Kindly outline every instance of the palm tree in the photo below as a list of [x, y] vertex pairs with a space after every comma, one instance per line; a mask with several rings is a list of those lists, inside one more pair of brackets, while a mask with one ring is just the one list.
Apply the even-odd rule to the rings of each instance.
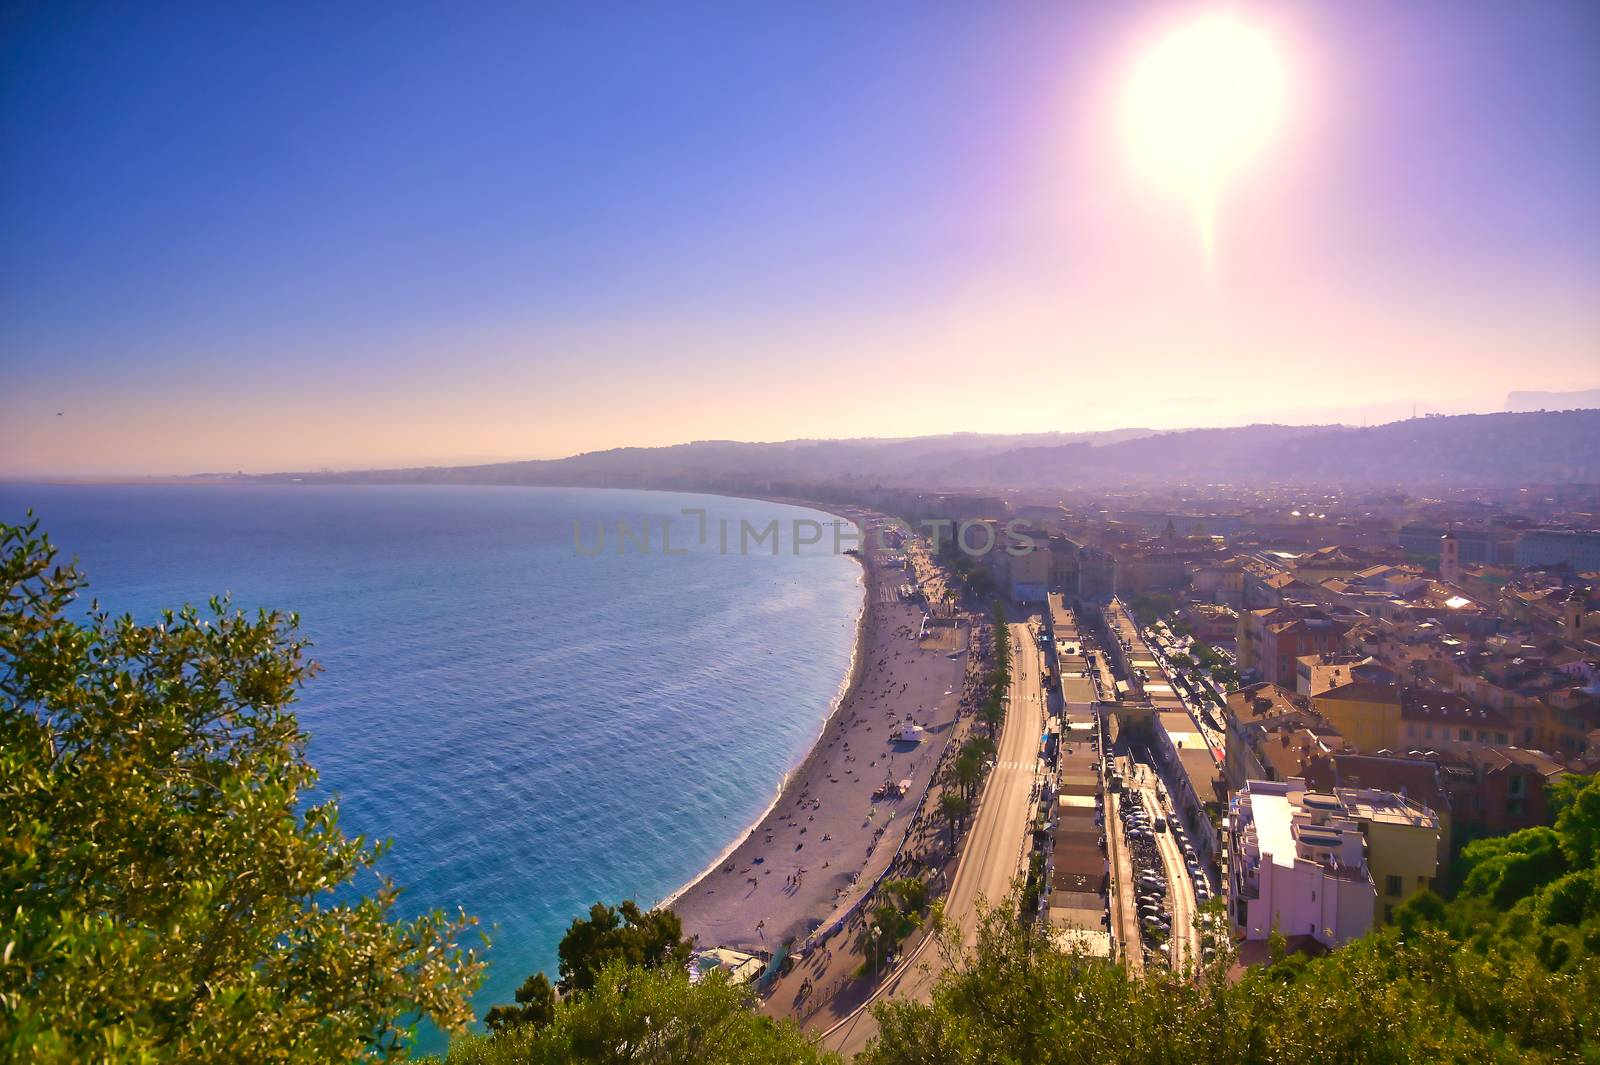
[[982, 704], [980, 710], [980, 720], [992, 735], [996, 734], [1005, 717], [1005, 708], [1001, 697], [997, 691], [992, 691]]
[[957, 823], [967, 815], [971, 806], [964, 797], [956, 791], [946, 790], [941, 795], [939, 809], [942, 816], [946, 819], [950, 851], [954, 854], [955, 844], [954, 840]]
[[967, 746], [958, 754], [951, 766], [949, 775], [953, 782], [959, 786], [962, 797], [969, 805], [976, 786], [983, 778], [983, 757], [976, 751]]

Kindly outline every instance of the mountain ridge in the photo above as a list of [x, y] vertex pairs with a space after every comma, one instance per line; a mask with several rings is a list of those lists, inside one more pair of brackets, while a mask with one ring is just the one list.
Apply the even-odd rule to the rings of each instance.
[[1600, 409], [1429, 416], [1372, 426], [1255, 424], [1246, 426], [1162, 431], [1131, 429], [1084, 433], [960, 434], [899, 438], [809, 439], [775, 442], [704, 440], [657, 447], [620, 447], [548, 459], [456, 466], [253, 475], [244, 480], [328, 483], [438, 483], [758, 490], [777, 484], [840, 482], [950, 490], [1197, 481], [1249, 483], [1431, 483], [1461, 486], [1600, 481]]

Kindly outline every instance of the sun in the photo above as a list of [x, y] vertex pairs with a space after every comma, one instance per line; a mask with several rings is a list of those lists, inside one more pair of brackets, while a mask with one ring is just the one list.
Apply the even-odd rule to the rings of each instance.
[[1156, 39], [1135, 63], [1125, 98], [1125, 130], [1135, 167], [1160, 190], [1184, 199], [1195, 213], [1208, 264], [1213, 252], [1217, 205], [1223, 187], [1259, 155], [1282, 120], [1287, 100], [1286, 70], [1274, 41], [1264, 32], [1226, 13], [1203, 16], [1171, 29]]

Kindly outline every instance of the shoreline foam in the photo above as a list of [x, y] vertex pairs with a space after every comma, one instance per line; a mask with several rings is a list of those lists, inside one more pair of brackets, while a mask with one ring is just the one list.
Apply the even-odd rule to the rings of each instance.
[[[772, 803], [701, 872], [657, 905], [670, 906], [701, 945], [765, 951], [788, 939], [802, 939], [871, 883], [917, 818], [920, 803], [956, 719], [963, 690], [965, 660], [964, 647], [927, 647], [915, 637], [923, 608], [897, 598], [901, 575], [881, 560], [864, 537], [858, 560], [862, 567], [863, 601], [848, 681], [803, 757], [782, 776]], [[848, 520], [865, 534], [877, 515], [865, 508], [825, 507], [797, 500], [763, 497], [766, 501], [805, 506]], [[928, 729], [924, 742], [907, 747], [893, 737], [908, 715]], [[901, 798], [872, 797], [875, 785], [908, 778], [914, 782], [909, 793]]]
[[[869, 564], [864, 555], [858, 557], [858, 584], [861, 594], [849, 664], [831, 701], [829, 712], [820, 721], [816, 733], [805, 748], [782, 773], [769, 803], [750, 823], [742, 833], [736, 835], [714, 859], [682, 885], [654, 904], [653, 909], [669, 908], [722, 866], [767, 820], [782, 802], [791, 783], [815, 753], [835, 718], [865, 674], [863, 651], [867, 637], [868, 599], [871, 586]], [[846, 515], [814, 506], [808, 507], [857, 524]], [[764, 500], [799, 505], [792, 500]]]

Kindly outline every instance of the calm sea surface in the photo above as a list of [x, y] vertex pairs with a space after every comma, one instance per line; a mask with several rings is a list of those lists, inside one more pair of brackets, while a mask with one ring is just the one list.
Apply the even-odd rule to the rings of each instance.
[[[491, 934], [490, 973], [477, 1005], [506, 1001], [526, 973], [555, 965], [555, 945], [568, 922], [596, 899], [657, 901], [705, 868], [766, 808], [782, 776], [808, 749], [847, 671], [861, 598], [858, 565], [833, 553], [829, 527], [821, 545], [792, 554], [791, 522], [833, 520], [817, 512], [761, 502], [657, 492], [481, 487], [172, 486], [103, 487], [0, 485], [0, 520], [17, 523], [30, 505], [65, 555], [77, 554], [103, 606], [150, 620], [159, 609], [229, 592], [237, 606], [296, 610], [324, 671], [305, 688], [299, 710], [324, 787], [340, 796], [346, 831], [394, 841], [382, 867], [406, 889], [403, 909], [464, 906]], [[761, 526], [780, 521], [782, 550], [737, 554], [741, 518]], [[617, 553], [617, 521], [652, 529], [650, 553]], [[589, 550], [604, 522], [605, 551], [591, 558], [574, 548], [574, 520]], [[699, 545], [700, 519], [679, 513], [688, 506], [708, 511], [708, 543]], [[662, 523], [671, 523], [670, 545], [687, 556], [662, 554]], [[729, 555], [718, 549], [720, 520], [729, 521]]]

